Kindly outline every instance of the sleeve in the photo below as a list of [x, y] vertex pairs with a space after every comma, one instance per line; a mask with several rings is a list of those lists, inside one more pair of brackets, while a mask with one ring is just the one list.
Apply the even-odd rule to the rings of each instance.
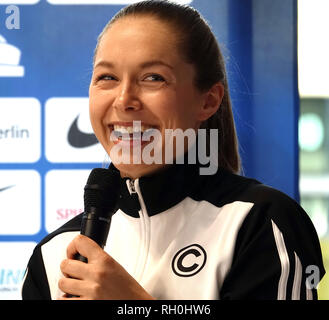
[[23, 281], [22, 290], [22, 300], [51, 300], [49, 287], [46, 273], [42, 257], [40, 246], [38, 245], [35, 249], [28, 263], [25, 276]]
[[255, 300], [317, 300], [317, 288], [318, 284], [325, 273], [318, 236], [310, 219], [303, 209], [293, 200], [279, 191], [261, 185], [253, 192], [252, 199], [255, 204], [245, 219], [238, 233], [231, 267], [220, 290], [220, 298], [226, 300], [250, 299]]
[[[41, 248], [50, 241], [52, 241], [58, 235], [68, 233], [72, 233], [72, 238], [75, 234], [75, 233], [80, 231], [81, 221], [83, 216], [83, 212], [73, 218], [58, 229], [49, 234], [43, 239], [40, 242], [35, 248], [31, 257], [28, 263], [22, 286], [22, 300], [51, 300], [51, 296], [49, 284], [49, 280], [47, 276], [44, 259], [43, 257]], [[55, 246], [56, 250], [50, 252], [49, 254], [55, 257], [58, 252], [62, 253], [62, 247], [57, 247], [56, 243]], [[71, 237], [67, 238], [64, 237], [63, 247], [66, 248], [71, 238]]]

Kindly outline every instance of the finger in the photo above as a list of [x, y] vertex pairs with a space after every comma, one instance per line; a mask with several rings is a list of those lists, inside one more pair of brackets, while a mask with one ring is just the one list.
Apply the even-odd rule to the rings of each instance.
[[69, 259], [65, 259], [60, 263], [60, 268], [64, 276], [82, 280], [83, 279], [87, 276], [88, 272], [86, 264], [80, 261], [76, 260]]
[[70, 259], [74, 259], [76, 254], [78, 253], [84, 257], [85, 257], [89, 260], [88, 261], [92, 260], [98, 256], [101, 252], [103, 252], [102, 248], [94, 241], [91, 239], [83, 235], [78, 235], [71, 241], [67, 248], [67, 257]]
[[[85, 291], [85, 286], [84, 281], [78, 280], [79, 279], [68, 278], [62, 277], [58, 282], [58, 286], [60, 290], [66, 294], [61, 298], [73, 298], [78, 297], [82, 299], [84, 295], [86, 290]], [[76, 296], [74, 297], [71, 297], [67, 295]]]

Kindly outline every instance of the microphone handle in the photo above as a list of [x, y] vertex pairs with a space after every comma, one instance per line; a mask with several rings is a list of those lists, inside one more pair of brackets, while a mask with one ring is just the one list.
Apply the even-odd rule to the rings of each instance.
[[[108, 215], [108, 217], [104, 217], [104, 215], [97, 214], [98, 208], [93, 207], [83, 214], [81, 229], [80, 233], [90, 238], [96, 242], [102, 249], [105, 247], [110, 227], [111, 221], [111, 215]], [[78, 252], [75, 256], [75, 259], [84, 262], [88, 262], [87, 258], [83, 257]]]
[[[81, 227], [81, 231], [80, 233], [92, 239], [103, 249], [106, 243], [110, 227], [111, 221], [111, 215], [109, 215], [109, 218], [105, 218], [97, 214], [96, 208], [91, 208], [90, 211], [84, 213], [83, 215]], [[88, 263], [88, 259], [77, 253], [74, 257], [75, 260], [78, 260], [83, 262]], [[78, 296], [67, 294], [66, 296], [69, 298], [78, 297]]]

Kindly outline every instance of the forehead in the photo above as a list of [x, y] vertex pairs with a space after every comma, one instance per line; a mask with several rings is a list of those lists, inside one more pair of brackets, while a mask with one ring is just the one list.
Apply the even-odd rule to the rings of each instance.
[[175, 30], [170, 24], [151, 16], [129, 16], [120, 19], [112, 24], [105, 33], [100, 41], [96, 57], [96, 61], [98, 58], [105, 59], [131, 57], [137, 58], [143, 56], [147, 58], [159, 58], [173, 60], [181, 59], [180, 58], [177, 46], [177, 38]]

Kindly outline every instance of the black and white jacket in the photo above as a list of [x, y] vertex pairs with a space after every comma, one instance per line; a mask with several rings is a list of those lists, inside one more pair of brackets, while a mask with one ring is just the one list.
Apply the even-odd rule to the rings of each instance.
[[[316, 285], [325, 273], [317, 234], [308, 216], [296, 202], [282, 193], [264, 185], [255, 180], [232, 174], [222, 169], [218, 170], [216, 174], [208, 176], [199, 174], [199, 165], [174, 164], [155, 174], [137, 179], [133, 181], [127, 178], [121, 179], [119, 209], [113, 216], [109, 236], [105, 250], [118, 262], [155, 298], [164, 299], [317, 299]], [[61, 276], [60, 263], [66, 256], [66, 249], [69, 242], [79, 233], [81, 220], [79, 215], [54, 232], [50, 234], [37, 245], [29, 262], [22, 289], [22, 299], [55, 299], [63, 294], [58, 288], [58, 281]]]

